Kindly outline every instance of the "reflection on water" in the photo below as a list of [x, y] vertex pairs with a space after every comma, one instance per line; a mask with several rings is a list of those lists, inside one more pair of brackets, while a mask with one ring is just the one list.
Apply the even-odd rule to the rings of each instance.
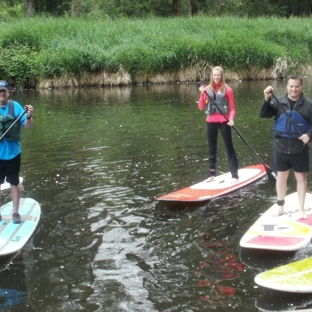
[[260, 296], [256, 300], [256, 307], [261, 311], [273, 312], [284, 311], [291, 311], [298, 310], [307, 311], [312, 311], [312, 294], [300, 294], [286, 293], [275, 291], [263, 290]]
[[0, 290], [0, 311], [35, 311], [27, 304], [27, 288], [25, 275], [24, 271], [23, 250], [17, 254], [3, 257], [0, 262], [1, 269]]
[[[42, 218], [33, 239], [23, 250], [23, 265], [16, 270], [6, 267], [0, 274], [0, 279], [5, 283], [0, 287], [27, 293], [27, 303], [20, 303], [18, 311], [75, 311], [220, 311], [239, 310], [243, 312], [253, 311], [263, 296], [262, 290], [256, 287], [253, 280], [255, 275], [273, 265], [274, 256], [269, 259], [242, 255], [238, 241], [251, 225], [275, 200], [275, 192], [265, 178], [256, 185], [226, 197], [193, 206], [173, 206], [157, 203], [153, 198], [203, 180], [207, 174], [207, 151], [205, 117], [197, 108], [198, 91], [197, 85], [185, 85], [152, 86], [128, 88], [34, 91], [13, 93], [12, 97], [24, 104], [32, 104], [35, 108], [35, 128], [23, 132], [23, 154], [22, 158], [23, 196], [35, 198], [42, 206]], [[270, 163], [273, 120], [259, 119], [258, 112], [263, 90], [267, 82], [232, 83], [237, 101], [237, 115], [236, 126], [265, 162]], [[241, 139], [233, 134], [241, 168], [259, 162]], [[287, 256], [277, 255], [281, 264], [307, 257], [310, 246], [301, 251]], [[221, 172], [228, 171], [226, 153], [220, 143], [218, 167]], [[269, 82], [277, 88], [275, 94], [284, 93], [285, 82]], [[10, 194], [3, 192], [2, 201], [10, 201]], [[290, 191], [295, 191], [293, 177], [290, 184]]]

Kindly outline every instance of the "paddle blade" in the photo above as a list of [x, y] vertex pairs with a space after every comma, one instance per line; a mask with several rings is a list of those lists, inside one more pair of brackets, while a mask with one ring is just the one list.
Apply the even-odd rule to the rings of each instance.
[[273, 188], [276, 188], [276, 181], [277, 177], [276, 173], [270, 168], [271, 167], [265, 166], [266, 174], [267, 172], [268, 179], [270, 183]]

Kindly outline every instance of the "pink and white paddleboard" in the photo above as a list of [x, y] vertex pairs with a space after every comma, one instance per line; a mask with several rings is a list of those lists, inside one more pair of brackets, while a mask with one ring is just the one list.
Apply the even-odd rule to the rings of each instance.
[[296, 251], [306, 246], [311, 241], [312, 235], [312, 194], [307, 192], [305, 203], [305, 209], [309, 219], [300, 219], [299, 213], [298, 196], [296, 192], [289, 195], [285, 199], [284, 214], [277, 217], [274, 216], [278, 208], [277, 204], [272, 205], [266, 212], [261, 215], [258, 219], [248, 230], [240, 240], [240, 246], [246, 248], [261, 249], [281, 251]]

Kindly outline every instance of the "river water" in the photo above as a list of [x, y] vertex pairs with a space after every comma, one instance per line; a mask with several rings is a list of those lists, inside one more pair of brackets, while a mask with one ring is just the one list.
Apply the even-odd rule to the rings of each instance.
[[[23, 197], [32, 197], [41, 204], [42, 216], [36, 232], [20, 253], [12, 259], [5, 259], [0, 274], [0, 311], [108, 311], [112, 312], [131, 311], [142, 312], [167, 311], [258, 311], [258, 307], [268, 311], [297, 309], [312, 302], [312, 296], [287, 295], [262, 289], [254, 283], [255, 275], [272, 267], [307, 257], [312, 249], [310, 245], [298, 252], [290, 254], [246, 251], [239, 248], [239, 240], [260, 214], [275, 202], [275, 192], [266, 179], [237, 193], [196, 206], [159, 204], [154, 198], [200, 181], [207, 176], [207, 148], [205, 114], [197, 109], [198, 87], [194, 84], [139, 86], [129, 88], [57, 90], [13, 92], [11, 97], [24, 105], [31, 104], [35, 107], [33, 130], [23, 130], [22, 157]], [[273, 121], [259, 118], [258, 113], [265, 86], [270, 83], [276, 88], [275, 95], [286, 92], [286, 83], [282, 81], [230, 83], [235, 91], [237, 110], [236, 126], [263, 160], [270, 165]], [[243, 141], [233, 132], [234, 141], [241, 168], [259, 162]], [[228, 172], [228, 165], [222, 142], [220, 140], [218, 168], [221, 172]], [[312, 98], [311, 79], [305, 79], [304, 92]], [[289, 192], [296, 191], [293, 174], [289, 184]], [[3, 190], [2, 202], [10, 201], [10, 193]]]

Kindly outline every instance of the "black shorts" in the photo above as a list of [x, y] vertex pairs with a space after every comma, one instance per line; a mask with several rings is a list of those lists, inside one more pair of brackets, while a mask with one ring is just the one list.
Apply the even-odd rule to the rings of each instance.
[[21, 161], [21, 154], [17, 155], [17, 156], [10, 160], [0, 160], [0, 184], [4, 183], [5, 180], [9, 183], [15, 186], [19, 184], [19, 176]]
[[292, 168], [295, 172], [308, 172], [309, 170], [309, 149], [305, 149], [303, 153], [297, 154], [287, 154], [274, 150], [273, 157], [273, 167], [275, 171], [286, 171]]

